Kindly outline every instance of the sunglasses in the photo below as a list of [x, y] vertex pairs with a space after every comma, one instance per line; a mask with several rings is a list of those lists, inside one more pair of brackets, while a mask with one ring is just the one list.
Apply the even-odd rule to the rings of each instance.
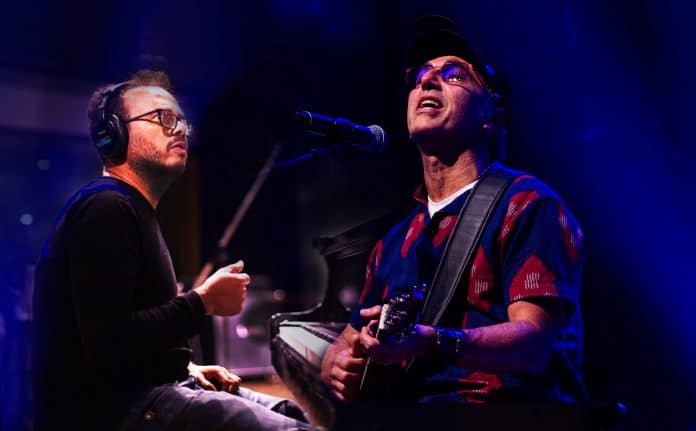
[[475, 74], [471, 65], [458, 62], [447, 62], [438, 68], [430, 64], [425, 64], [419, 67], [408, 68], [406, 72], [406, 85], [409, 90], [413, 89], [421, 84], [422, 79], [425, 74], [431, 70], [439, 71], [439, 75], [443, 82], [454, 85], [461, 85], [466, 82], [476, 81]]

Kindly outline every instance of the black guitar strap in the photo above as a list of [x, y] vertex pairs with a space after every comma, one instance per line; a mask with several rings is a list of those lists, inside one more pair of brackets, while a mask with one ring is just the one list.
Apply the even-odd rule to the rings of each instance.
[[433, 326], [437, 325], [448, 306], [465, 273], [471, 266], [476, 247], [480, 242], [483, 231], [496, 207], [507, 188], [519, 174], [500, 165], [496, 164], [482, 177], [471, 192], [459, 213], [456, 224], [446, 246], [433, 280], [432, 286], [428, 291], [418, 323]]

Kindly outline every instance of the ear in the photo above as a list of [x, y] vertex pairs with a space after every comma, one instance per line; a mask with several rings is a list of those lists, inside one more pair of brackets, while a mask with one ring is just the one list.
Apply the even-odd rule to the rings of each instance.
[[479, 123], [481, 125], [479, 126], [485, 133], [489, 133], [493, 130], [496, 123], [495, 120], [495, 115], [493, 111], [487, 107], [481, 111]]
[[480, 117], [479, 121], [480, 127], [484, 132], [488, 133], [494, 128], [497, 123], [496, 114], [496, 98], [497, 94], [484, 93], [486, 94], [482, 97], [481, 106]]
[[490, 133], [492, 138], [491, 141], [490, 150], [493, 157], [499, 160], [505, 160], [507, 155], [507, 138], [508, 130], [507, 132], [508, 120], [508, 112], [503, 106], [497, 106], [493, 113], [493, 121]]
[[492, 119], [494, 124], [498, 126], [503, 128], [507, 126], [508, 120], [508, 110], [501, 106], [496, 106], [494, 110]]

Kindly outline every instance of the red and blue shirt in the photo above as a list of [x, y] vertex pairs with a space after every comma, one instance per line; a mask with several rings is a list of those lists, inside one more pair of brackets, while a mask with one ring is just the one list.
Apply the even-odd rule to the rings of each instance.
[[[520, 173], [507, 190], [485, 228], [468, 275], [468, 282], [458, 289], [464, 289], [449, 306], [440, 325], [463, 329], [480, 327], [508, 321], [507, 308], [514, 301], [543, 297], [557, 297], [564, 301], [571, 314], [556, 343], [554, 349], [574, 371], [580, 367], [582, 328], [579, 305], [580, 280], [584, 257], [582, 246], [583, 235], [579, 225], [559, 196], [547, 185], [531, 175]], [[373, 248], [367, 265], [364, 288], [349, 323], [358, 330], [366, 323], [359, 315], [360, 309], [383, 303], [417, 285], [430, 284], [456, 222], [457, 216], [471, 191], [467, 191], [430, 218], [425, 188], [421, 187], [414, 194], [417, 205], [406, 218], [394, 226]], [[438, 381], [438, 387], [447, 387], [446, 396], [468, 401], [484, 401], [499, 388], [515, 389], [528, 399], [563, 399], [563, 395], [553, 366], [540, 376], [527, 376], [485, 373], [477, 370], [466, 370], [443, 363], [438, 369], [431, 370], [430, 380]]]

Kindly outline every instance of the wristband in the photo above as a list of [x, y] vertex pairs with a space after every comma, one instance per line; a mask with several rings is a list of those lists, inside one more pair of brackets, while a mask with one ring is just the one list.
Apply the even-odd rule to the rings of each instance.
[[464, 349], [465, 336], [463, 331], [446, 328], [435, 327], [436, 335], [436, 346], [438, 351], [447, 355], [459, 355], [463, 353]]

